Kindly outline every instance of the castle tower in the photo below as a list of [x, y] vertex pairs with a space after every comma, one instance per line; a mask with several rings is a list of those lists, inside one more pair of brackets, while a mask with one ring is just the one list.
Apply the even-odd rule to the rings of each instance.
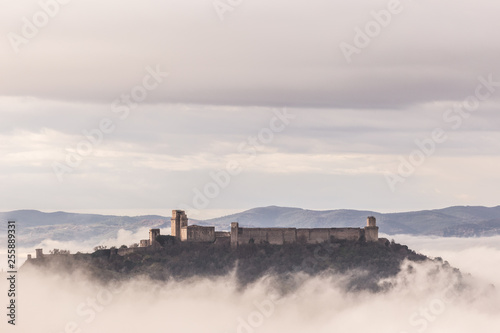
[[43, 258], [43, 249], [36, 249], [36, 258], [38, 259]]
[[171, 235], [175, 237], [180, 240], [181, 238], [181, 228], [187, 227], [188, 225], [188, 220], [187, 216], [184, 211], [180, 210], [172, 210], [171, 227]]
[[369, 216], [367, 219], [367, 226], [370, 227], [376, 227], [376, 218], [373, 216]]
[[374, 242], [378, 241], [378, 232], [379, 228], [376, 224], [376, 218], [370, 215], [367, 219], [367, 225], [364, 229], [365, 233], [365, 238], [367, 242]]
[[150, 229], [149, 234], [149, 245], [153, 246], [156, 241], [156, 237], [160, 235], [160, 229]]
[[239, 223], [237, 222], [232, 222], [231, 225], [230, 239], [231, 247], [236, 248], [238, 245], [239, 225]]

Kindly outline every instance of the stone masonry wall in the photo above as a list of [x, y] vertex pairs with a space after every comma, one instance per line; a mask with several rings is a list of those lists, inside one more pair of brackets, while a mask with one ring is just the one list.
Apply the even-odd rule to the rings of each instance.
[[356, 241], [360, 240], [364, 234], [363, 229], [359, 228], [332, 228], [334, 229], [330, 229], [330, 237], [332, 237], [335, 239], [341, 240]]
[[367, 242], [374, 242], [378, 241], [378, 233], [379, 227], [375, 227], [377, 226], [373, 227], [366, 227], [364, 228], [365, 234], [365, 238]]
[[338, 240], [358, 241], [364, 237], [364, 230], [360, 228], [321, 228], [307, 229], [285, 228], [239, 228], [238, 223], [232, 223], [231, 228], [231, 244], [234, 246], [242, 244], [247, 244], [252, 241], [255, 243], [267, 242], [279, 245], [286, 243], [292, 243], [300, 241], [312, 244], [327, 241], [332, 238]]
[[185, 230], [187, 237], [187, 241], [192, 242], [214, 242], [216, 238], [215, 233], [215, 227], [207, 227], [192, 225], [194, 226], [188, 226], [184, 228], [182, 228], [181, 232], [181, 236]]

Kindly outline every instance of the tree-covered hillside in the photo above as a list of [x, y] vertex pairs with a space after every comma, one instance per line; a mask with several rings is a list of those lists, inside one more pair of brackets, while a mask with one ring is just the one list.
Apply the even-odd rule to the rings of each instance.
[[[345, 287], [349, 290], [366, 289], [376, 291], [385, 288], [379, 284], [381, 279], [397, 275], [403, 261], [420, 262], [432, 259], [416, 253], [405, 246], [384, 240], [375, 243], [355, 242], [327, 242], [320, 244], [289, 244], [281, 245], [259, 244], [249, 244], [232, 249], [227, 245], [221, 245], [172, 242], [165, 242], [163, 248], [157, 251], [136, 253], [132, 253], [122, 256], [116, 254], [116, 250], [99, 250], [91, 254], [64, 255], [48, 256], [41, 260], [31, 260], [26, 264], [47, 267], [56, 265], [70, 271], [82, 269], [99, 279], [106, 281], [144, 276], [157, 280], [182, 279], [197, 277], [211, 277], [235, 274], [241, 287], [251, 283], [266, 275], [273, 275], [286, 283], [294, 273], [303, 273], [311, 275], [322, 274], [352, 274]], [[447, 265], [436, 259], [435, 264], [447, 267]]]

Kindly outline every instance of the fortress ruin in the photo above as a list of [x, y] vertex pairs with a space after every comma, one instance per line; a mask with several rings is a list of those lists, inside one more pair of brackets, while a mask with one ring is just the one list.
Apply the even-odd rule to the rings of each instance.
[[[270, 244], [281, 245], [287, 243], [295, 243], [299, 242], [311, 244], [338, 240], [355, 241], [378, 242], [378, 228], [375, 217], [371, 216], [367, 218], [367, 225], [363, 228], [312, 228], [308, 229], [300, 228], [252, 228], [240, 227], [238, 222], [232, 222], [230, 232], [215, 231], [215, 226], [208, 226], [188, 225], [188, 219], [185, 211], [179, 210], [173, 210], [171, 221], [171, 235], [182, 242], [202, 242], [213, 243], [226, 242], [230, 243], [233, 248], [243, 244], [254, 243], [261, 243], [266, 242]], [[150, 240], [141, 240], [140, 247], [154, 246], [154, 241], [159, 234], [159, 229], [150, 229]]]
[[[379, 228], [376, 224], [376, 219], [372, 216], [367, 217], [367, 225], [363, 228], [354, 228], [350, 227], [334, 228], [255, 228], [240, 227], [238, 222], [231, 223], [230, 228], [230, 232], [222, 231], [215, 231], [215, 226], [208, 226], [188, 225], [188, 219], [185, 211], [179, 210], [173, 210], [171, 221], [171, 236], [181, 242], [189, 242], [223, 244], [230, 244], [232, 248], [236, 248], [241, 245], [252, 243], [256, 244], [263, 243], [267, 243], [275, 245], [282, 245], [288, 243], [297, 243], [312, 244], [321, 243], [327, 241], [352, 241], [375, 242], [379, 240], [378, 234]], [[130, 253], [155, 251], [163, 248], [156, 239], [160, 236], [160, 229], [149, 229], [149, 239], [140, 240], [138, 247], [134, 247], [115, 249], [111, 254], [123, 256]], [[36, 259], [40, 259], [46, 256], [41, 249], [36, 249]], [[31, 254], [28, 259], [31, 260]]]

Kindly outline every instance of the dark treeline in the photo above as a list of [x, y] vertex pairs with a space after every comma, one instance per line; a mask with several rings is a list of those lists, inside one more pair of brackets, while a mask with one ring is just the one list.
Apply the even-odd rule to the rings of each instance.
[[[279, 281], [282, 289], [293, 288], [293, 274], [301, 272], [309, 275], [326, 274], [351, 274], [345, 285], [347, 290], [367, 290], [378, 291], [391, 287], [378, 283], [382, 279], [398, 274], [405, 259], [415, 262], [422, 262], [430, 259], [411, 250], [406, 246], [387, 241], [373, 243], [359, 242], [327, 242], [320, 244], [287, 244], [283, 245], [259, 244], [248, 244], [232, 250], [228, 244], [220, 245], [197, 243], [179, 243], [166, 238], [162, 242], [162, 248], [156, 251], [130, 253], [122, 256], [117, 254], [115, 249], [102, 249], [90, 254], [65, 255], [49, 256], [41, 260], [31, 260], [29, 264], [45, 266], [56, 265], [69, 271], [83, 269], [95, 277], [103, 281], [126, 279], [139, 276], [146, 276], [155, 280], [182, 279], [196, 277], [208, 277], [223, 276], [234, 272], [238, 282], [242, 287], [266, 275], [275, 275]], [[449, 268], [448, 264], [437, 258], [435, 262], [444, 268]]]

